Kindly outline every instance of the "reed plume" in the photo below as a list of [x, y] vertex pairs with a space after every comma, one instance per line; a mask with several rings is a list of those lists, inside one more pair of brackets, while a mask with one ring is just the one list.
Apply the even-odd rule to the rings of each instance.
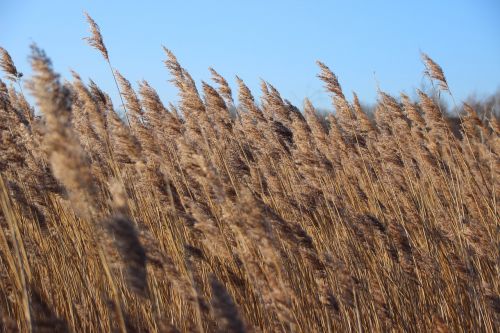
[[92, 47], [99, 51], [106, 61], [109, 61], [108, 51], [105, 45], [100, 29], [98, 25], [87, 12], [83, 12], [89, 25], [90, 29], [91, 36], [82, 38]]
[[425, 72], [424, 73], [431, 79], [435, 79], [438, 83], [438, 85], [441, 90], [449, 92], [449, 89], [448, 84], [443, 71], [441, 67], [435, 62], [426, 54], [422, 52], [421, 55], [422, 60], [426, 68]]
[[61, 181], [69, 192], [76, 209], [85, 216], [92, 215], [97, 205], [95, 196], [97, 191], [94, 181], [89, 169], [89, 162], [74, 134], [71, 125], [71, 106], [70, 91], [59, 82], [59, 76], [53, 71], [51, 62], [44, 52], [35, 45], [32, 45], [31, 64], [34, 74], [29, 84], [29, 88], [36, 99], [38, 107], [44, 113], [47, 131], [43, 142], [49, 158], [50, 164], [56, 178]]
[[210, 276], [210, 283], [212, 291], [212, 300], [211, 302], [214, 309], [217, 320], [220, 326], [219, 327], [220, 332], [241, 333], [246, 332], [244, 325], [239, 315], [236, 305], [226, 289], [214, 276]]
[[132, 290], [141, 296], [145, 297], [148, 292], [147, 278], [146, 261], [146, 253], [141, 243], [140, 243], [138, 234], [135, 227], [128, 217], [124, 215], [116, 214], [108, 219], [105, 223], [107, 229], [114, 239], [116, 245], [122, 258], [123, 263], [126, 271], [126, 279]]
[[0, 47], [0, 68], [4, 71], [7, 76], [8, 79], [15, 82], [19, 80], [23, 75], [22, 73], [18, 72], [18, 71], [9, 53], [4, 48]]

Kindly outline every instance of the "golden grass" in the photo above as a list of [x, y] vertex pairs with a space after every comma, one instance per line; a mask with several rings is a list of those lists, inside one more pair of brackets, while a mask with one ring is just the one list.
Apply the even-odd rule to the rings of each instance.
[[[419, 90], [416, 103], [404, 94], [399, 100], [381, 91], [374, 122], [363, 111], [355, 94], [352, 103], [345, 97], [336, 75], [320, 61], [320, 75], [337, 111], [324, 121], [306, 99], [303, 115], [270, 84], [262, 81], [262, 100], [258, 104], [240, 77], [237, 103], [226, 80], [210, 68], [216, 88], [203, 81], [203, 94], [169, 49], [165, 63], [180, 96], [179, 106], [164, 106], [153, 87], [143, 80], [136, 92], [126, 78], [113, 68], [129, 121], [121, 120], [108, 97], [93, 81], [86, 85], [75, 72], [72, 81], [62, 83], [44, 52], [34, 45], [30, 59], [34, 74], [25, 83], [37, 104], [32, 108], [21, 91], [0, 82], [0, 330], [26, 332], [215, 332], [433, 332], [498, 332], [500, 316], [499, 242], [500, 126], [496, 118], [481, 120], [473, 108], [465, 106], [461, 136], [453, 133], [435, 100]], [[425, 73], [444, 94], [450, 91], [441, 67], [424, 54]], [[110, 68], [109, 56], [97, 24], [87, 15], [92, 35], [86, 40], [103, 55]], [[10, 80], [21, 85], [21, 77], [6, 50], [0, 48], [0, 66]], [[229, 110], [236, 105], [236, 116]]]

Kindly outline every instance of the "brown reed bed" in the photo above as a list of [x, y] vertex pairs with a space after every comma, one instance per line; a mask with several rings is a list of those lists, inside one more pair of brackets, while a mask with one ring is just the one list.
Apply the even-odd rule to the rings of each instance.
[[[30, 55], [33, 76], [24, 80], [7, 51], [0, 47], [0, 67], [11, 84], [0, 83], [0, 330], [6, 332], [375, 332], [496, 332], [500, 324], [499, 269], [500, 122], [495, 117], [481, 119], [473, 108], [465, 104], [458, 135], [452, 131], [436, 99], [419, 90], [416, 102], [402, 94], [400, 99], [380, 91], [374, 119], [365, 114], [355, 93], [352, 100], [347, 99], [335, 74], [319, 61], [319, 75], [336, 111], [323, 120], [309, 100], [304, 102], [304, 113], [281, 96], [278, 90], [267, 82], [262, 82], [262, 98], [258, 103], [241, 78], [236, 78], [238, 92], [234, 95], [226, 79], [210, 68], [215, 86], [203, 81], [201, 91], [171, 51], [166, 49], [165, 65], [181, 97], [178, 105], [163, 105], [155, 89], [144, 80], [135, 91], [129, 81], [112, 66], [98, 25], [87, 15], [92, 35], [85, 40], [102, 54], [116, 80], [126, 115], [120, 116], [108, 95], [93, 82], [86, 83], [74, 72], [72, 81], [62, 81], [45, 53], [35, 45]], [[442, 68], [423, 53], [424, 72], [440, 94], [451, 94]], [[24, 84], [37, 103], [30, 106], [21, 88]]]

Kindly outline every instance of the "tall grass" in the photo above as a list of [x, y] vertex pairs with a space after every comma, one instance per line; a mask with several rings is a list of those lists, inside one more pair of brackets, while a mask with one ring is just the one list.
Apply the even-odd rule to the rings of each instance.
[[[210, 68], [215, 85], [203, 82], [201, 92], [170, 50], [166, 50], [165, 64], [180, 95], [179, 105], [164, 106], [154, 88], [143, 80], [136, 91], [124, 76], [112, 69], [129, 121], [122, 121], [108, 95], [93, 82], [84, 83], [76, 72], [71, 82], [62, 82], [44, 51], [33, 45], [30, 60], [34, 75], [24, 82], [6, 50], [0, 49], [2, 70], [17, 87], [0, 82], [0, 330], [7, 332], [108, 332], [348, 332], [497, 332], [500, 321], [499, 236], [500, 126], [497, 118], [481, 119], [473, 108], [466, 105], [459, 135], [453, 133], [436, 100], [419, 90], [417, 101], [380, 92], [374, 121], [363, 112], [356, 94], [351, 102], [345, 95], [335, 74], [324, 63], [318, 62], [321, 78], [337, 112], [322, 119], [307, 99], [302, 113], [270, 84], [262, 81], [262, 99], [258, 103], [240, 77], [236, 102], [227, 80]], [[451, 93], [442, 70], [429, 56], [423, 54], [424, 72], [442, 94]], [[93, 34], [87, 40], [110, 62], [98, 25], [87, 15]], [[31, 107], [20, 88], [23, 82], [37, 103]]]

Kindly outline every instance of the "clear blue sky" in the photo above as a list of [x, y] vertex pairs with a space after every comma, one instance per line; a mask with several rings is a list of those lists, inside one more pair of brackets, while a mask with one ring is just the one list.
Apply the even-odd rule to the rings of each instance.
[[263, 78], [277, 87], [284, 97], [299, 105], [308, 96], [319, 107], [329, 107], [329, 100], [316, 76], [318, 71], [314, 60], [322, 60], [337, 74], [346, 93], [356, 91], [363, 101], [371, 103], [376, 100], [377, 80], [382, 90], [395, 94], [403, 91], [410, 94], [424, 82], [419, 51], [424, 51], [442, 66], [456, 99], [462, 100], [471, 93], [486, 94], [495, 92], [500, 87], [500, 0], [452, 1], [291, 1], [236, 1], [93, 1], [71, 0], [45, 1], [23, 0], [0, 0], [0, 44], [10, 52], [19, 69], [29, 75], [27, 56], [31, 42], [36, 42], [51, 58], [57, 71], [69, 78], [69, 69], [77, 70], [84, 78], [91, 78], [112, 95], [117, 105], [117, 95], [108, 68], [98, 52], [88, 47], [82, 39], [89, 31], [82, 13], [85, 9], [99, 23], [114, 67], [120, 70], [132, 83], [145, 78], [157, 89], [164, 101], [177, 101], [176, 91], [168, 82], [169, 76], [162, 62], [164, 55], [160, 45], [165, 45], [175, 53], [181, 63], [197, 81], [209, 79], [208, 67], [212, 66], [228, 79], [234, 88], [234, 75], [242, 77], [258, 97], [259, 78]]

